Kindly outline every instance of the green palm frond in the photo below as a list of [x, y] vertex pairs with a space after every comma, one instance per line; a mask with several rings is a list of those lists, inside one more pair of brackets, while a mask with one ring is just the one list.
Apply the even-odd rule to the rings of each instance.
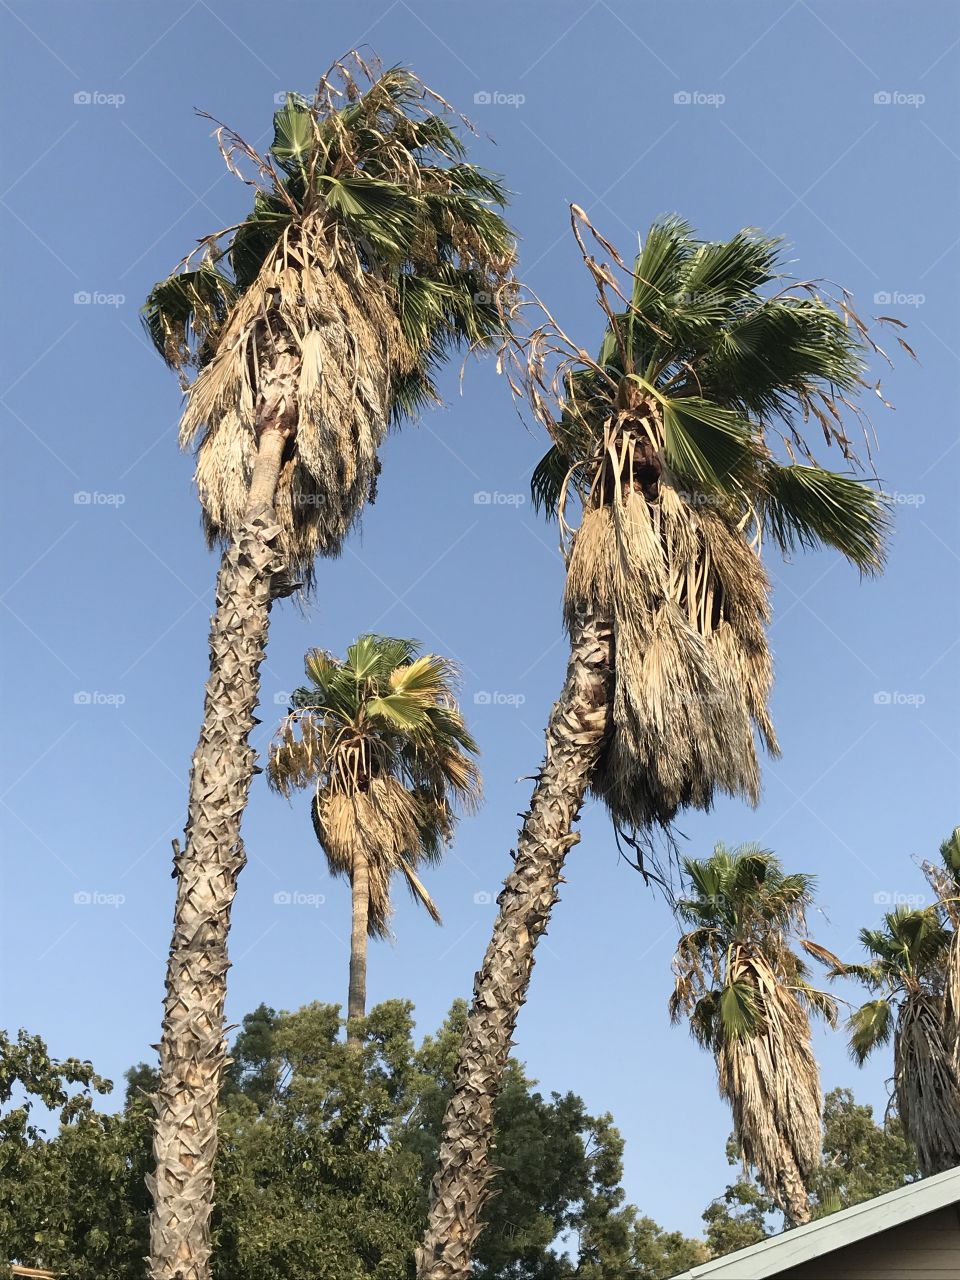
[[201, 365], [211, 355], [222, 327], [237, 296], [235, 284], [209, 261], [203, 261], [199, 267], [172, 275], [154, 285], [146, 301], [143, 311], [144, 326], [154, 346], [167, 363], [179, 369], [189, 364]]
[[720, 994], [718, 1014], [723, 1039], [729, 1041], [746, 1039], [756, 1034], [762, 1025], [761, 1007], [756, 989], [746, 982], [740, 981], [734, 981], [726, 983]]
[[781, 548], [787, 553], [798, 547], [833, 546], [864, 572], [873, 573], [882, 569], [885, 543], [890, 524], [888, 510], [882, 495], [864, 481], [814, 466], [796, 465], [770, 465], [764, 472], [765, 496], [762, 507], [764, 526]]
[[851, 1055], [860, 1067], [875, 1049], [888, 1043], [893, 1035], [895, 1021], [892, 1006], [888, 1000], [878, 999], [864, 1004], [852, 1013], [847, 1022]]
[[[421, 653], [417, 641], [367, 633], [350, 645], [342, 661], [320, 649], [308, 652], [304, 664], [310, 684], [295, 692], [291, 714], [283, 721], [270, 749], [268, 782], [284, 796], [308, 787], [314, 791], [313, 824], [335, 875], [349, 870], [353, 848], [361, 845], [376, 867], [385, 894], [393, 872], [402, 875], [417, 900], [436, 918], [436, 909], [415, 873], [419, 862], [437, 862], [452, 838], [459, 810], [470, 811], [480, 799], [481, 781], [475, 759], [477, 748], [453, 696], [459, 673], [452, 662], [438, 655]], [[389, 913], [389, 897], [384, 897], [374, 913], [377, 932], [383, 932]]]
[[691, 481], [704, 491], [716, 490], [736, 493], [757, 468], [765, 455], [753, 426], [735, 411], [695, 396], [662, 398], [661, 407], [664, 430], [664, 453], [667, 463], [681, 479]]

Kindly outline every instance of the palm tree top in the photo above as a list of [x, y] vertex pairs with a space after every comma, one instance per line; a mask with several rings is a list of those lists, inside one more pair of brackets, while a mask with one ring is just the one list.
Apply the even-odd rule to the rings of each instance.
[[751, 843], [732, 849], [719, 842], [708, 859], [687, 858], [681, 864], [694, 892], [677, 900], [676, 913], [691, 929], [679, 940], [675, 960], [676, 985], [668, 1007], [675, 1023], [685, 1013], [691, 1015], [691, 1030], [700, 1042], [712, 1048], [719, 1039], [743, 1039], [762, 1029], [766, 1022], [764, 990], [767, 977], [788, 987], [800, 1005], [834, 1023], [837, 1007], [830, 996], [809, 984], [809, 968], [793, 948], [794, 942], [820, 961], [833, 962], [836, 958], [806, 937], [805, 911], [812, 902], [816, 879], [808, 874], [786, 874], [776, 854]]
[[502, 214], [508, 195], [499, 178], [467, 162], [453, 109], [406, 68], [369, 66], [353, 52], [327, 72], [312, 99], [290, 93], [273, 118], [274, 138], [263, 156], [227, 126], [214, 121], [220, 150], [229, 169], [252, 187], [253, 205], [245, 220], [205, 236], [170, 275], [153, 286], [142, 312], [146, 331], [165, 361], [179, 373], [187, 397], [179, 429], [182, 448], [198, 445], [197, 481], [209, 543], [228, 540], [245, 519], [247, 491], [260, 429], [257, 407], [271, 363], [279, 358], [292, 387], [281, 402], [288, 443], [274, 507], [290, 569], [309, 585], [317, 554], [334, 555], [377, 484], [377, 451], [387, 429], [439, 400], [435, 374], [453, 354], [490, 348], [508, 333], [516, 241]]
[[422, 652], [414, 640], [367, 634], [350, 646], [343, 661], [320, 649], [307, 653], [305, 665], [309, 683], [293, 692], [290, 712], [280, 727], [269, 756], [268, 780], [284, 796], [309, 785], [328, 793], [349, 796], [369, 790], [374, 779], [390, 779], [400, 784], [416, 801], [418, 848], [406, 850], [409, 855], [435, 862], [452, 836], [455, 819], [452, 804], [470, 810], [480, 801], [481, 777], [474, 757], [479, 752], [453, 696], [458, 676], [456, 666], [443, 656]]
[[852, 976], [873, 990], [892, 992], [899, 990], [918, 990], [929, 983], [936, 989], [942, 985], [944, 961], [953, 934], [944, 924], [936, 905], [918, 908], [901, 905], [886, 914], [881, 928], [862, 928], [858, 939], [871, 958], [866, 964], [838, 964], [833, 971], [836, 976]]
[[[497, 210], [505, 207], [509, 194], [497, 176], [465, 161], [465, 149], [456, 125], [470, 123], [407, 68], [370, 66], [354, 52], [333, 66], [320, 82], [312, 100], [291, 91], [273, 118], [274, 139], [266, 156], [258, 153], [234, 131], [217, 120], [215, 132], [226, 166], [254, 189], [254, 206], [244, 221], [204, 236], [173, 273], [153, 286], [142, 313], [148, 334], [164, 361], [179, 372], [201, 368], [212, 358], [235, 303], [255, 282], [272, 249], [288, 228], [319, 218], [327, 232], [352, 267], [357, 249], [361, 270], [388, 277], [396, 291], [403, 333], [419, 366], [398, 376], [395, 400], [398, 417], [437, 398], [430, 376], [453, 346], [488, 347], [505, 332], [499, 303], [515, 259], [514, 235]], [[465, 283], [473, 288], [471, 308], [461, 296]]]
[[[865, 571], [880, 569], [888, 517], [882, 494], [856, 476], [819, 468], [804, 430], [813, 424], [828, 444], [839, 448], [852, 473], [861, 467], [843, 423], [846, 415], [869, 427], [857, 395], [868, 388], [866, 356], [881, 352], [844, 291], [832, 297], [821, 282], [793, 279], [783, 272], [782, 241], [748, 227], [726, 241], [702, 241], [681, 217], [664, 217], [652, 225], [631, 268], [573, 205], [573, 229], [607, 323], [596, 359], [569, 338], [551, 316], [514, 350], [526, 397], [555, 442], [533, 473], [533, 500], [550, 514], [561, 513], [571, 492], [586, 502], [609, 502], [616, 477], [622, 482], [628, 466], [642, 479], [644, 446], [623, 448], [624, 433], [653, 439], [658, 459], [682, 491], [705, 496], [759, 536], [765, 532], [785, 551], [828, 543]], [[587, 250], [584, 226], [603, 250], [600, 261]]]

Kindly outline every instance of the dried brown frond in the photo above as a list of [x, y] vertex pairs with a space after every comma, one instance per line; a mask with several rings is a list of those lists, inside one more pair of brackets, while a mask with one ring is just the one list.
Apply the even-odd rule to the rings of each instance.
[[434, 920], [440, 924], [440, 916], [428, 892], [416, 874], [414, 863], [420, 844], [419, 830], [422, 818], [417, 799], [393, 777], [371, 778], [365, 789], [337, 790], [326, 788], [316, 794], [312, 808], [313, 823], [317, 838], [324, 850], [332, 873], [350, 878], [357, 852], [363, 852], [369, 869], [370, 885], [368, 932], [372, 937], [388, 937], [391, 913], [390, 881], [394, 874], [402, 875], [413, 897], [423, 905]]

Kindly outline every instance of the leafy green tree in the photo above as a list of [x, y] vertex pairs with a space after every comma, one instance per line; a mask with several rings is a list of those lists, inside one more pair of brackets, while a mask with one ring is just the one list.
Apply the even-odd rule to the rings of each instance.
[[[0, 1032], [0, 1260], [65, 1271], [84, 1280], [139, 1275], [147, 1242], [147, 1194], [144, 1182], [149, 1146], [150, 1119], [142, 1098], [121, 1116], [104, 1115], [94, 1109], [94, 1095], [109, 1093], [112, 1083], [97, 1074], [90, 1063], [71, 1058], [59, 1063], [51, 1057], [41, 1038], [21, 1030], [15, 1042]], [[46, 1123], [58, 1131], [51, 1137], [34, 1114], [38, 1105], [50, 1113]]]
[[[824, 1099], [821, 1161], [810, 1181], [811, 1217], [819, 1218], [908, 1184], [920, 1177], [915, 1151], [903, 1133], [903, 1126], [894, 1114], [879, 1126], [869, 1105], [857, 1104], [850, 1089], [835, 1088]], [[715, 1258], [760, 1241], [775, 1228], [777, 1208], [748, 1168], [743, 1170], [739, 1179], [707, 1207], [703, 1215], [706, 1243]], [[742, 1163], [733, 1137], [727, 1145], [728, 1160], [733, 1166]]]
[[762, 535], [786, 551], [801, 546], [831, 546], [867, 573], [881, 567], [887, 511], [879, 493], [866, 482], [819, 467], [802, 436], [802, 422], [815, 422], [852, 468], [855, 454], [840, 422], [866, 387], [867, 334], [846, 301], [782, 275], [777, 242], [748, 230], [724, 242], [701, 242], [686, 223], [673, 217], [652, 226], [631, 272], [600, 236], [601, 263], [588, 251], [579, 229], [587, 217], [574, 206], [575, 228], [608, 323], [595, 360], [548, 316], [520, 350], [518, 377], [553, 444], [533, 475], [533, 498], [569, 531], [577, 503], [583, 509], [579, 528], [568, 542], [565, 607], [571, 650], [566, 679], [546, 730], [546, 751], [479, 977], [449, 1109], [420, 1266], [420, 1280], [466, 1280], [489, 1185], [494, 1109], [520, 1007], [527, 996], [537, 941], [548, 924], [587, 789], [603, 799], [617, 828], [641, 835], [667, 823], [685, 806], [708, 808], [718, 792], [757, 798], [760, 778], [753, 731], [777, 750], [768, 708], [772, 671], [765, 629], [770, 614], [769, 583], [758, 553]]
[[[467, 1005], [459, 1001], [439, 1031], [414, 1048], [410, 1005], [388, 1001], [365, 1018], [360, 1048], [346, 1048], [337, 1009], [318, 1004], [284, 1015], [263, 1005], [246, 1017], [233, 1045], [221, 1103], [221, 1136], [217, 1165], [218, 1202], [212, 1220], [216, 1280], [303, 1280], [321, 1275], [332, 1280], [398, 1280], [411, 1275]], [[574, 1093], [542, 1095], [513, 1059], [496, 1117], [497, 1193], [485, 1208], [489, 1228], [476, 1261], [476, 1280], [621, 1280], [626, 1275], [658, 1280], [705, 1256], [702, 1244], [662, 1230], [625, 1202], [621, 1185], [623, 1142], [609, 1116], [592, 1116]], [[140, 1280], [148, 1239], [148, 1198], [143, 1178], [150, 1156], [150, 1094], [157, 1084], [156, 1068], [142, 1063], [127, 1073], [126, 1105], [114, 1116], [95, 1112], [80, 1095], [75, 1114], [48, 1140], [34, 1127], [0, 1181], [0, 1202], [5, 1208], [6, 1256], [53, 1267], [69, 1280]]]
[[882, 1126], [875, 1123], [872, 1106], [856, 1103], [851, 1090], [839, 1088], [828, 1093], [824, 1100], [823, 1123], [823, 1158], [810, 1186], [816, 1218], [896, 1189], [919, 1178], [916, 1152], [906, 1137], [899, 1117], [892, 1114]]
[[741, 1177], [707, 1207], [702, 1216], [705, 1226], [705, 1239], [711, 1257], [720, 1257], [758, 1242], [766, 1237], [768, 1217], [777, 1207], [756, 1181], [748, 1177]]
[[[633, 1228], [631, 1244], [629, 1268], [625, 1271], [610, 1274], [618, 1278], [627, 1276], [631, 1280], [666, 1280], [690, 1268], [708, 1260], [711, 1255], [705, 1242], [685, 1237], [681, 1232], [664, 1230], [649, 1217], [637, 1218]], [[603, 1272], [597, 1272], [599, 1278]]]
[[274, 117], [274, 139], [265, 157], [221, 124], [216, 132], [227, 165], [252, 188], [253, 208], [241, 223], [205, 237], [178, 269], [152, 288], [143, 311], [147, 330], [165, 361], [180, 372], [186, 400], [179, 434], [185, 448], [197, 443], [197, 484], [208, 540], [223, 547], [210, 635], [210, 666], [200, 738], [191, 765], [185, 849], [175, 857], [177, 891], [166, 989], [155, 1134], [150, 1274], [153, 1280], [207, 1280], [219, 1095], [226, 1055], [223, 1027], [230, 911], [245, 857], [239, 828], [256, 765], [250, 744], [272, 601], [311, 581], [316, 556], [336, 554], [376, 485], [379, 448], [388, 429], [436, 398], [433, 376], [455, 350], [487, 347], [503, 336], [502, 292], [514, 259], [514, 240], [501, 214], [506, 195], [499, 181], [468, 163], [449, 107], [405, 69], [369, 70], [354, 53], [325, 76], [311, 101], [292, 94]]
[[388, 937], [393, 879], [401, 876], [413, 896], [439, 924], [440, 915], [418, 873], [419, 866], [438, 863], [454, 833], [456, 805], [472, 807], [479, 798], [482, 782], [473, 758], [478, 750], [453, 695], [456, 667], [436, 654], [422, 654], [414, 641], [366, 634], [349, 647], [343, 662], [318, 649], [307, 654], [305, 665], [310, 685], [293, 692], [293, 707], [280, 728], [270, 752], [268, 776], [274, 788], [287, 797], [296, 789], [311, 787], [313, 825], [332, 874], [348, 877], [351, 886], [352, 920], [347, 1015], [348, 1041], [359, 1044], [357, 1027], [366, 1012], [367, 937]]

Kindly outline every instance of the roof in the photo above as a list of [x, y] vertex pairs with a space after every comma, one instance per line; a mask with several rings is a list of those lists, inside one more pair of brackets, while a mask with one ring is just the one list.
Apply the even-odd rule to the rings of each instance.
[[689, 1269], [672, 1278], [676, 1280], [760, 1280], [778, 1275], [786, 1270], [960, 1201], [960, 1167], [913, 1183], [773, 1237], [754, 1245]]

